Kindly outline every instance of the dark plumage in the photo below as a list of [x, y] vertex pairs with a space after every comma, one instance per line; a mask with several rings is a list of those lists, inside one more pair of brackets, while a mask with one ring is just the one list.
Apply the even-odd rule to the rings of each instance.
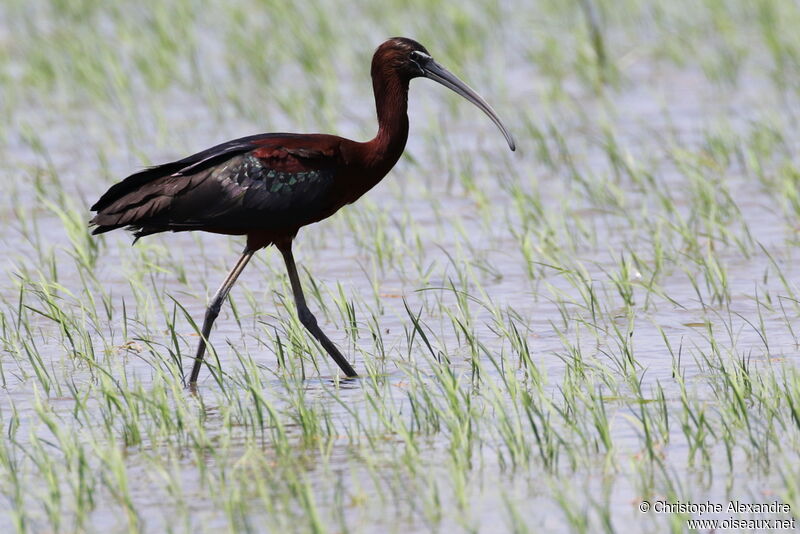
[[481, 108], [500, 128], [513, 151], [514, 141], [489, 106], [465, 84], [434, 61], [423, 46], [408, 38], [394, 38], [385, 42], [376, 50], [372, 63], [372, 75], [379, 126], [378, 134], [370, 141], [362, 143], [331, 135], [274, 133], [249, 136], [227, 142], [177, 161], [144, 169], [113, 185], [91, 208], [96, 214], [90, 222], [95, 235], [123, 227], [132, 231], [137, 239], [157, 232], [198, 230], [233, 235], [247, 235], [247, 244], [241, 257], [212, 300], [206, 315], [190, 381], [195, 384], [213, 322], [234, 282], [256, 250], [275, 243], [285, 260], [300, 320], [348, 376], [356, 376], [355, 371], [320, 329], [305, 302], [291, 250], [291, 243], [300, 228], [330, 216], [343, 206], [354, 201], [379, 182], [395, 164], [403, 152], [408, 134], [407, 99], [409, 80], [418, 77], [428, 77], [455, 91]]
[[175, 162], [149, 168], [130, 176], [110, 189], [91, 209], [99, 212], [90, 222], [96, 226], [92, 233], [98, 234], [126, 226], [137, 238], [159, 232], [201, 230], [242, 236], [256, 230], [277, 235], [293, 235], [299, 228], [328, 216], [338, 209], [337, 201], [346, 195], [344, 184], [337, 185], [335, 178], [342, 170], [336, 151], [344, 139], [320, 135], [331, 147], [314, 149], [292, 146], [304, 141], [295, 134], [265, 134], [233, 140]]

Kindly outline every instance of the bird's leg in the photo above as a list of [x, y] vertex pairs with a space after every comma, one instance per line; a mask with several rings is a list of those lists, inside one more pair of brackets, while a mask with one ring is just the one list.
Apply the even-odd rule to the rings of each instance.
[[190, 377], [190, 384], [192, 385], [196, 383], [200, 370], [212, 326], [219, 313], [222, 304], [229, 293], [236, 280], [243, 270], [256, 250], [245, 247], [244, 251], [212, 299], [207, 309], [204, 320], [200, 339], [196, 354], [194, 363]]
[[301, 322], [305, 327], [322, 345], [344, 373], [349, 377], [354, 377], [358, 376], [353, 368], [336, 347], [321, 330], [318, 325], [316, 319], [306, 304], [291, 248], [291, 240], [287, 243], [276, 244], [281, 252], [283, 256], [287, 269], [295, 300], [298, 316]]

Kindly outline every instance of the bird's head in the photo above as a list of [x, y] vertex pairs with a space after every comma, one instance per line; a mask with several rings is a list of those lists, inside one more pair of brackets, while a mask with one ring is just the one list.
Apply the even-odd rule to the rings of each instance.
[[378, 68], [391, 69], [405, 81], [420, 77], [424, 77], [437, 82], [452, 90], [474, 104], [486, 113], [499, 128], [505, 137], [510, 149], [515, 151], [515, 141], [488, 103], [464, 82], [434, 60], [426, 48], [418, 42], [408, 38], [400, 37], [394, 37], [381, 44], [376, 51], [373, 57], [373, 74]]

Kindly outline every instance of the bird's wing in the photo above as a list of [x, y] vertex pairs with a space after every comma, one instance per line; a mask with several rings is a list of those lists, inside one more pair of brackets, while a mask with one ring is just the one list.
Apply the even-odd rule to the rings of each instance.
[[[239, 232], [258, 229], [294, 229], [329, 215], [339, 207], [332, 191], [338, 166], [336, 138], [325, 136], [313, 143], [306, 137], [303, 144], [296, 136], [283, 137], [259, 138], [254, 142], [249, 138], [226, 144], [183, 160], [146, 171], [156, 173], [156, 177], [146, 179], [139, 173], [116, 185], [118, 193], [111, 190], [95, 205], [99, 212], [91, 222], [97, 226], [93, 233], [100, 233], [128, 225], [140, 235], [169, 230], [205, 230]], [[160, 168], [171, 172], [168, 176], [155, 171]], [[113, 200], [103, 201], [113, 193]]]
[[275, 138], [292, 138], [293, 134], [258, 134], [229, 141], [215, 146], [177, 161], [146, 168], [129, 176], [120, 182], [114, 185], [91, 207], [92, 211], [99, 212], [126, 195], [153, 181], [166, 176], [178, 174], [186, 175], [199, 172], [229, 158], [255, 149]]

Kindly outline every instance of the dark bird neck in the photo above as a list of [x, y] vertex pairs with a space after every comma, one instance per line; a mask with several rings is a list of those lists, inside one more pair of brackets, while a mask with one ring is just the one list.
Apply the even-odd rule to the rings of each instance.
[[372, 76], [378, 123], [378, 132], [375, 138], [366, 143], [366, 163], [368, 168], [379, 175], [378, 180], [384, 176], [395, 164], [401, 156], [406, 144], [409, 130], [407, 111], [408, 92], [409, 84], [408, 80], [402, 79], [394, 69], [385, 64], [373, 61], [372, 70]]

